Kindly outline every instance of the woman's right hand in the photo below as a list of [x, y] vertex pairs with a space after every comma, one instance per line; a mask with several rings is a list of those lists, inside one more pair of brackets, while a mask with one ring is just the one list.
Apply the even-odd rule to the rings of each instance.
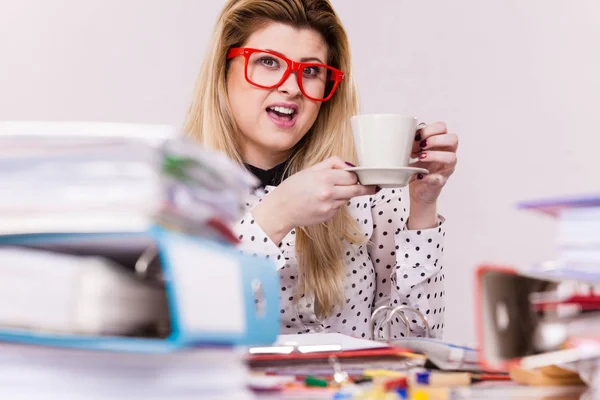
[[254, 219], [273, 242], [279, 243], [291, 229], [300, 226], [310, 226], [324, 222], [332, 218], [341, 206], [354, 197], [375, 194], [375, 186], [365, 186], [358, 184], [356, 174], [343, 170], [349, 166], [338, 157], [331, 157], [324, 161], [291, 176], [285, 180], [256, 206], [252, 212]]

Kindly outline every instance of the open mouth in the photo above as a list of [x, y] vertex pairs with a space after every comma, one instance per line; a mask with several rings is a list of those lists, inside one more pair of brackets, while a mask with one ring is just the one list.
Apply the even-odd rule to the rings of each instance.
[[298, 112], [295, 109], [281, 106], [275, 106], [273, 107], [269, 107], [266, 109], [268, 114], [273, 118], [277, 120], [286, 121], [292, 121]]

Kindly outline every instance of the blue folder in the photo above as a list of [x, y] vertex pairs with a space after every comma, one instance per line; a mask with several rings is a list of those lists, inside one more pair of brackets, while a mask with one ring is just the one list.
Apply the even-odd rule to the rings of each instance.
[[[189, 236], [153, 226], [149, 231], [125, 233], [29, 234], [0, 236], [0, 246], [45, 245], [83, 241], [111, 241], [123, 239], [150, 238], [158, 249], [169, 307], [171, 331], [165, 339], [151, 338], [64, 334], [16, 329], [0, 326], [0, 341], [90, 349], [152, 353], [163, 353], [191, 347], [206, 347], [264, 345], [275, 342], [279, 329], [279, 283], [276, 269], [272, 262], [262, 258], [245, 255], [231, 245], [203, 238]], [[220, 299], [221, 303], [197, 288], [201, 286], [196, 282], [203, 282]], [[225, 276], [229, 279], [225, 282], [220, 280]]]

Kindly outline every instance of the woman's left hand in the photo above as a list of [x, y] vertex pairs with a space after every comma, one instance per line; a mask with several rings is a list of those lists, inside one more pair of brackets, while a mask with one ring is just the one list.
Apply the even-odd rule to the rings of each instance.
[[437, 122], [420, 129], [417, 133], [413, 147], [413, 152], [412, 157], [418, 157], [420, 161], [410, 166], [424, 168], [428, 170], [430, 174], [419, 174], [414, 176], [410, 184], [410, 192], [411, 204], [417, 202], [427, 206], [435, 203], [448, 179], [454, 171], [457, 161], [458, 135], [448, 132], [446, 124], [442, 122]]

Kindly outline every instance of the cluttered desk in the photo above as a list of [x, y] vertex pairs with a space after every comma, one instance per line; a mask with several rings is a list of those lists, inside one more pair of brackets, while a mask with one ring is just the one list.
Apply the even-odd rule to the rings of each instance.
[[[235, 248], [236, 238], [228, 227], [239, 216], [245, 194], [255, 184], [254, 177], [223, 157], [176, 138], [170, 130], [149, 131], [139, 126], [0, 123], [0, 221], [0, 258], [3, 278], [0, 282], [0, 392], [3, 398], [44, 399], [106, 399], [121, 398], [168, 399], [458, 399], [463, 398], [544, 399], [594, 399], [597, 386], [596, 360], [600, 359], [596, 314], [600, 308], [600, 276], [586, 260], [586, 251], [566, 251], [557, 262], [525, 267], [480, 265], [475, 276], [478, 347], [473, 348], [426, 337], [375, 341], [331, 333], [279, 335], [279, 287], [277, 273], [268, 261], [244, 255]], [[578, 244], [590, 238], [582, 229], [594, 229], [589, 212], [600, 204], [598, 197], [526, 203], [521, 206], [561, 218], [561, 241]], [[214, 285], [215, 280], [231, 282], [225, 286]], [[390, 314], [403, 314], [401, 305]]]

